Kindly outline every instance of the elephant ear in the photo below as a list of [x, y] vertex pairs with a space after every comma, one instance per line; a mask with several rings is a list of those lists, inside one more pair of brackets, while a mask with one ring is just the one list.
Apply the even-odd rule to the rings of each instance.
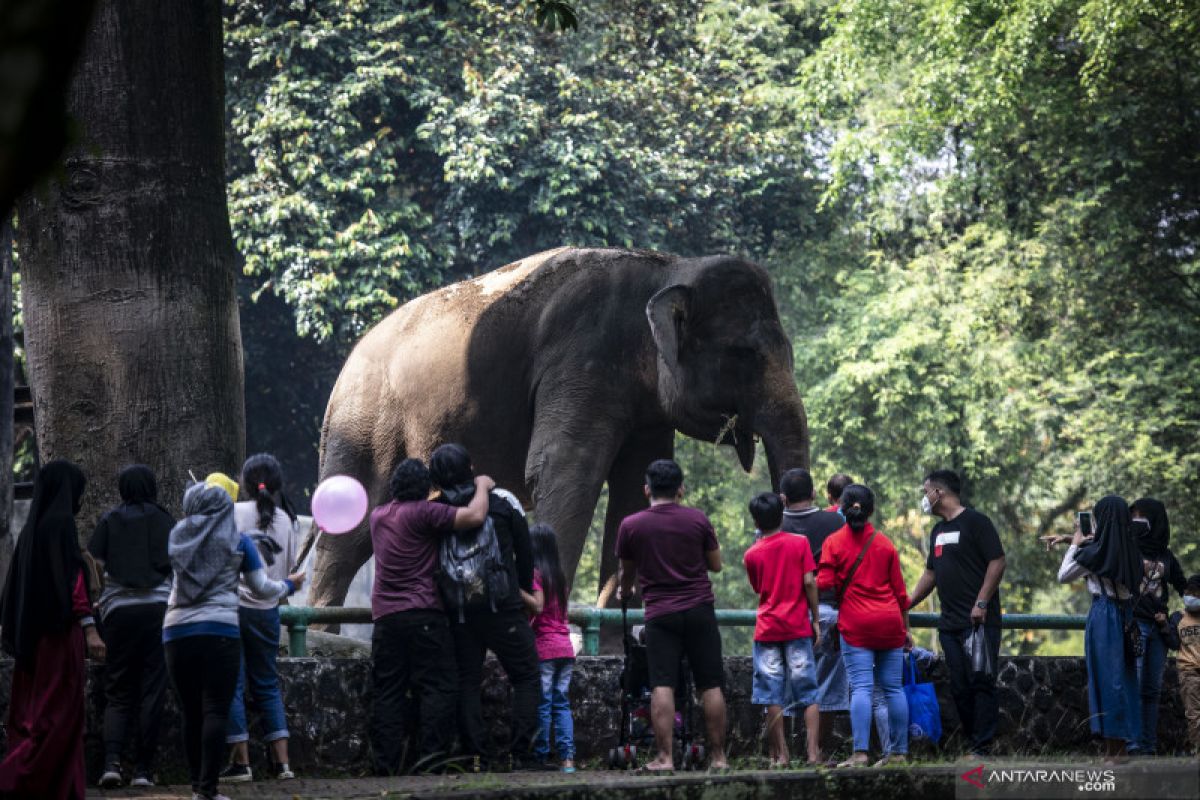
[[668, 409], [681, 397], [683, 389], [683, 371], [681, 366], [682, 348], [692, 303], [693, 289], [683, 285], [673, 285], [662, 289], [652, 296], [646, 307], [646, 313], [658, 354], [658, 387], [660, 398]]

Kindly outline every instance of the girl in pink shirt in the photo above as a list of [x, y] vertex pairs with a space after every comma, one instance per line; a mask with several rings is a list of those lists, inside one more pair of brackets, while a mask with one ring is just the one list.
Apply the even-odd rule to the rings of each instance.
[[530, 528], [534, 567], [533, 597], [526, 595], [528, 608], [533, 614], [530, 624], [534, 631], [540, 666], [542, 696], [539, 706], [540, 729], [534, 744], [534, 756], [545, 763], [549, 760], [551, 730], [554, 736], [555, 750], [563, 772], [575, 772], [573, 724], [568, 697], [575, 656], [569, 633], [567, 614], [569, 589], [560, 562], [556, 535], [551, 527], [539, 524]]

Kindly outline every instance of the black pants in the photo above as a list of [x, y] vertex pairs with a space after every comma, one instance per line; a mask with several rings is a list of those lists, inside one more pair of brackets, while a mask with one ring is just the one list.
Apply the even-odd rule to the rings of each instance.
[[[983, 754], [988, 752], [996, 732], [999, 716], [995, 685], [995, 676], [985, 677], [972, 673], [970, 662], [964, 648], [964, 640], [970, 630], [939, 631], [939, 640], [945, 657], [952, 696], [960, 719], [963, 735], [971, 751]], [[997, 665], [1001, 632], [1000, 627], [988, 626], [984, 630], [993, 665]]]
[[539, 727], [538, 708], [540, 701], [540, 674], [534, 634], [522, 609], [507, 611], [467, 614], [465, 623], [452, 623], [459, 678], [459, 731], [463, 752], [469, 755], [488, 757], [491, 750], [483, 723], [481, 694], [482, 670], [487, 650], [494, 652], [504, 670], [513, 689], [511, 753], [519, 760], [532, 758], [532, 746]]
[[107, 765], [119, 762], [128, 740], [132, 720], [137, 719], [137, 739], [135, 754], [135, 774], [151, 774], [154, 766], [167, 679], [162, 638], [162, 623], [166, 608], [166, 603], [145, 603], [113, 609], [102, 621], [107, 654], [105, 673], [106, 705], [103, 722], [103, 735]]
[[193, 792], [210, 797], [216, 795], [219, 776], [226, 754], [226, 727], [232, 699], [235, 691], [241, 658], [241, 639], [220, 636], [202, 635], [179, 639], [165, 643], [166, 664], [181, 710], [184, 744]]
[[449, 753], [453, 737], [457, 674], [453, 644], [447, 619], [441, 611], [416, 610], [389, 614], [375, 621], [372, 639], [372, 679], [373, 701], [369, 731], [374, 772], [380, 775], [396, 775], [406, 766], [407, 734], [413, 734], [418, 752], [418, 767], [437, 768], [443, 757]]

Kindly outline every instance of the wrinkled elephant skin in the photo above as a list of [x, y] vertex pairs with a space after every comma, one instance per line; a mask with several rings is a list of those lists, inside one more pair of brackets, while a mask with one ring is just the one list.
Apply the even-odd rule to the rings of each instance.
[[[644, 251], [566, 248], [542, 253], [410, 301], [373, 328], [354, 349], [340, 375], [326, 410], [321, 447], [321, 475], [350, 474], [364, 482], [373, 505], [386, 502], [388, 475], [407, 455], [425, 459], [441, 442], [460, 442], [470, 450], [477, 470], [493, 477], [558, 532], [565, 570], [573, 577], [602, 487], [608, 481], [609, 496], [602, 561], [602, 580], [615, 571], [614, 535], [621, 518], [645, 506], [642, 490], [644, 468], [655, 458], [672, 457], [674, 432], [734, 446], [745, 470], [751, 468], [757, 435], [763, 440], [774, 484], [782, 470], [808, 464], [808, 435], [805, 412], [794, 382], [791, 346], [781, 327], [767, 273], [752, 263], [732, 257], [682, 258]], [[366, 524], [346, 536], [320, 536], [311, 596], [315, 605], [340, 605], [353, 577], [372, 552]]]

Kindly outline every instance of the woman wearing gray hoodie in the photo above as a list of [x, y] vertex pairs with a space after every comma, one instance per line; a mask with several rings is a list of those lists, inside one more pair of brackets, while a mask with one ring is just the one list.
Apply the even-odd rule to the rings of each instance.
[[186, 490], [183, 503], [184, 518], [171, 531], [168, 548], [174, 579], [162, 628], [167, 667], [179, 701], [183, 722], [184, 745], [190, 772], [194, 800], [218, 800], [217, 784], [225, 752], [225, 729], [242, 657], [238, 614], [239, 575], [245, 577], [245, 585], [257, 598], [277, 599], [294, 592], [303, 583], [304, 573], [297, 573], [280, 582], [268, 578], [256, 546], [235, 525], [232, 499], [222, 488], [197, 484]]

